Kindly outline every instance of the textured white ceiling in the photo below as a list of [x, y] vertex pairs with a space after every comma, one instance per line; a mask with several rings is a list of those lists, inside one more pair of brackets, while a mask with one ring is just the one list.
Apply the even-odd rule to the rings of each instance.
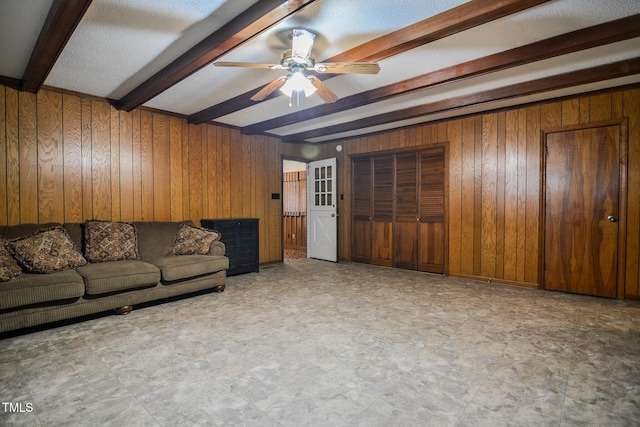
[[54, 0], [0, 0], [0, 76], [4, 76], [19, 79], [21, 78], [27, 66], [31, 53]]
[[[221, 27], [235, 16], [253, 4], [256, 0], [104, 0], [94, 0], [51, 72], [45, 84], [114, 99], [120, 98], [211, 33]], [[181, 112], [172, 108], [168, 111]]]
[[[361, 44], [429, 17], [466, 2], [459, 0], [451, 0], [431, 2], [419, 1], [395, 2], [394, 6], [390, 8], [388, 0], [321, 0], [313, 3], [299, 13], [279, 24], [225, 56], [220, 60], [269, 63], [279, 63], [282, 52], [290, 48], [279, 35], [293, 28], [303, 27], [317, 34], [318, 39], [314, 46], [313, 52], [319, 62]], [[190, 79], [175, 86], [147, 103], [151, 107], [165, 110], [173, 108], [189, 114], [196, 112], [216, 103], [243, 93], [247, 90], [268, 83], [284, 73], [281, 71], [215, 67], [211, 65], [194, 74]], [[316, 97], [311, 99], [312, 106], [322, 102]], [[264, 117], [256, 112], [251, 112], [252, 117]], [[288, 108], [288, 100], [278, 102]], [[372, 77], [359, 75], [357, 79], [366, 79]], [[254, 86], [247, 86], [247, 82], [252, 82]], [[266, 107], [270, 112], [274, 107]]]
[[[585, 27], [602, 23], [624, 16], [623, 12], [629, 14], [640, 13], [640, 2], [611, 1], [608, 8], [602, 8], [602, 2], [585, 2], [581, 0], [551, 2], [439, 40], [381, 61], [381, 72], [374, 76], [349, 75], [336, 77], [326, 82], [327, 86], [342, 97], [389, 84], [474, 59]], [[519, 72], [536, 78], [579, 69], [587, 65], [593, 66], [614, 61], [599, 57], [601, 53], [609, 55], [611, 48], [607, 46], [580, 56], [580, 64], [572, 54], [551, 60], [558, 68], [554, 71], [544, 67], [536, 74], [532, 73], [535, 64], [501, 72], [499, 76], [479, 77], [443, 87], [429, 89], [418, 94], [409, 95], [351, 111], [347, 114], [339, 113], [336, 118], [337, 122], [354, 120], [378, 111], [391, 111], [406, 107], [409, 101], [413, 106], [432, 101], [427, 95], [432, 92], [444, 92], [438, 99], [456, 96], [460, 93], [446, 93], [447, 89], [472, 90], [476, 79], [489, 80], [484, 89], [500, 86], [499, 78], [505, 75], [512, 76], [512, 82], [517, 81]], [[245, 126], [254, 121], [262, 121], [278, 116], [283, 108], [288, 106], [288, 100], [280, 98], [260, 103], [248, 109], [216, 119], [221, 122], [236, 126]], [[625, 52], [618, 56], [627, 58], [637, 56], [640, 52], [640, 44], [636, 41], [623, 44]], [[294, 127], [298, 132], [309, 129], [304, 124], [286, 127], [283, 132], [273, 132], [279, 134], [293, 133]], [[328, 115], [315, 121], [329, 126]], [[314, 98], [303, 106], [313, 106], [322, 102]], [[369, 113], [357, 115], [363, 109]], [[237, 55], [234, 60], [242, 60]], [[242, 51], [241, 47], [236, 54]], [[273, 77], [264, 80], [270, 81]]]
[[[257, 0], [94, 0], [45, 81], [46, 85], [111, 99], [119, 99], [213, 32], [254, 4]], [[433, 42], [380, 61], [381, 70], [378, 75], [344, 75], [327, 80], [325, 84], [341, 98], [397, 82], [439, 69], [579, 29], [640, 13], [640, 0], [554, 0], [543, 4]], [[282, 52], [289, 48], [285, 35], [293, 28], [303, 27], [318, 34], [313, 52], [318, 60], [325, 60], [357, 46], [465, 3], [461, 0], [398, 0], [317, 0], [305, 8], [224, 56], [219, 60], [277, 63]], [[342, 112], [268, 131], [283, 136], [437, 101], [640, 56], [640, 39], [633, 39], [431, 88]], [[225, 68], [209, 65], [144, 104], [149, 107], [185, 115], [189, 115], [264, 85], [281, 75], [282, 71], [239, 68]], [[53, 0], [0, 0], [0, 75], [20, 80]], [[321, 141], [478, 111], [574, 93], [578, 91], [639, 82], [637, 75], [604, 82], [433, 114], [425, 117], [314, 139]], [[292, 108], [287, 97], [277, 97], [216, 119], [219, 123], [242, 127], [322, 104], [318, 96], [311, 96]]]
[[392, 111], [435, 102], [514, 84], [559, 74], [582, 68], [587, 68], [598, 65], [604, 60], [609, 63], [637, 56], [637, 48], [640, 44], [640, 37], [606, 46], [566, 55], [561, 58], [553, 58], [538, 62], [452, 83], [446, 84], [412, 93], [401, 98], [388, 100], [350, 110], [348, 114], [342, 113], [331, 115], [285, 127], [271, 130], [275, 134], [282, 135], [310, 130], [319, 126], [328, 126], [364, 118], [385, 111]]

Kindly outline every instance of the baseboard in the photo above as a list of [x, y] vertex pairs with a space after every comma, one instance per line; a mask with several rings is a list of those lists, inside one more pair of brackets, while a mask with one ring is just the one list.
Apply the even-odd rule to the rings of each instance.
[[448, 276], [461, 278], [484, 282], [491, 284], [495, 284], [508, 285], [528, 288], [537, 289], [542, 289], [541, 285], [536, 283], [517, 281], [508, 280], [497, 278], [492, 278], [483, 276], [460, 274], [448, 274]]

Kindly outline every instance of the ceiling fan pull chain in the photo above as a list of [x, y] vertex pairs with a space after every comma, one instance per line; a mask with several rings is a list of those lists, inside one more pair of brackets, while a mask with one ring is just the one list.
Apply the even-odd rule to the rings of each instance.
[[296, 106], [299, 107], [300, 103], [300, 92], [302, 91], [293, 91], [292, 94], [293, 95], [289, 97], [289, 107], [292, 107], [292, 100], [295, 94], [296, 100]]

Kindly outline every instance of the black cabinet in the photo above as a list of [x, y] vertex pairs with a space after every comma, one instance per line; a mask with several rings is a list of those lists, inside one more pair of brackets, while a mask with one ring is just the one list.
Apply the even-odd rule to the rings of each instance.
[[226, 255], [229, 259], [229, 268], [227, 271], [227, 276], [259, 271], [259, 219], [255, 218], [239, 218], [235, 219], [201, 219], [201, 226], [207, 228], [215, 230], [221, 233], [221, 240], [226, 246]]

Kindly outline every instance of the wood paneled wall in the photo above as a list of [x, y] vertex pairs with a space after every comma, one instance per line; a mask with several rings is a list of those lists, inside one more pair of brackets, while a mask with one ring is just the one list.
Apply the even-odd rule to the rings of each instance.
[[[337, 157], [340, 176], [338, 190], [346, 196], [340, 201], [339, 254], [341, 259], [350, 259], [350, 222], [349, 155], [427, 145], [445, 141], [449, 144], [448, 215], [448, 270], [450, 275], [535, 287], [540, 284], [539, 265], [541, 174], [541, 131], [559, 127], [627, 117], [629, 121], [628, 182], [625, 293], [628, 298], [640, 298], [639, 266], [640, 262], [640, 126], [640, 88], [631, 88], [600, 93], [438, 122], [324, 145], [319, 158]], [[341, 153], [334, 150], [338, 143], [345, 147]]]
[[260, 217], [260, 263], [276, 262], [282, 260], [282, 202], [271, 198], [271, 194], [282, 192], [282, 157], [312, 160], [337, 156], [339, 173], [338, 188], [344, 199], [339, 200], [339, 258], [350, 259], [349, 155], [449, 142], [448, 189], [449, 217], [448, 269], [450, 275], [532, 286], [539, 285], [540, 131], [555, 127], [627, 117], [629, 121], [628, 180], [625, 293], [627, 297], [640, 298], [640, 110], [640, 89], [636, 88], [606, 92], [423, 125], [339, 142], [345, 150], [335, 151], [336, 143], [317, 145], [281, 144], [277, 138], [241, 135], [238, 131], [211, 125], [190, 125], [184, 118], [137, 108], [129, 113], [116, 110], [102, 99], [45, 89], [34, 95], [0, 85], [0, 224], [63, 222], [81, 222], [90, 218], [128, 221], [177, 220], [190, 219], [197, 223], [203, 218]]
[[36, 95], [0, 86], [0, 224], [63, 222], [82, 222], [88, 219], [99, 219], [121, 221], [175, 221], [191, 219], [198, 225], [201, 218], [255, 217], [260, 219], [260, 263], [282, 260], [282, 200], [271, 200], [271, 193], [281, 193], [281, 145], [278, 139], [259, 136], [243, 136], [236, 130], [205, 124], [192, 126], [183, 118], [142, 109], [125, 112], [116, 110], [105, 100], [46, 89]]
[[283, 227], [284, 231], [283, 236], [285, 249], [306, 249], [307, 245], [307, 186], [306, 171], [283, 172]]
[[299, 250], [307, 248], [307, 217], [305, 213], [300, 215], [286, 215], [283, 217], [284, 237], [284, 249], [295, 249]]

